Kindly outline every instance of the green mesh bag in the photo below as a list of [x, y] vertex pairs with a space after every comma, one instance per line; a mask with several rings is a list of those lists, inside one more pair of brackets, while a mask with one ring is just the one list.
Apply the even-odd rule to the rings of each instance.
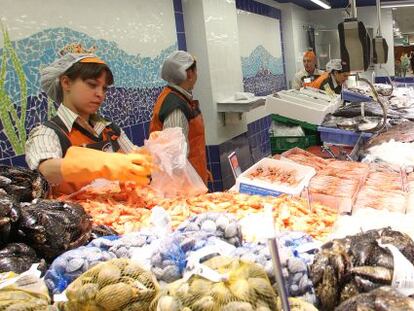
[[133, 311], [137, 310], [144, 311], [148, 310], [152, 301], [157, 295], [160, 287], [152, 273], [147, 271], [137, 264], [128, 259], [115, 259], [110, 261], [101, 263], [84, 273], [69, 286], [66, 291], [67, 302], [59, 304], [59, 309], [67, 311]]

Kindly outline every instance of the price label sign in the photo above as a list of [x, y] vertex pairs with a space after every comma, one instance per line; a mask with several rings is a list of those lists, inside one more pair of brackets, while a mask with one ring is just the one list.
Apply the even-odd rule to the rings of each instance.
[[229, 162], [235, 179], [242, 174], [242, 171], [239, 165], [239, 164], [236, 153], [233, 151], [228, 157]]

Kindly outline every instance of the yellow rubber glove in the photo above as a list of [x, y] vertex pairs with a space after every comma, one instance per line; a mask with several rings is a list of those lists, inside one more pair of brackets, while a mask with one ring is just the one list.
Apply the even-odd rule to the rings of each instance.
[[61, 163], [61, 172], [64, 182], [78, 184], [86, 184], [98, 178], [103, 178], [115, 181], [132, 181], [140, 185], [147, 185], [149, 181], [148, 177], [151, 173], [151, 157], [141, 154], [132, 154], [112, 153], [81, 147], [70, 147], [67, 152]]

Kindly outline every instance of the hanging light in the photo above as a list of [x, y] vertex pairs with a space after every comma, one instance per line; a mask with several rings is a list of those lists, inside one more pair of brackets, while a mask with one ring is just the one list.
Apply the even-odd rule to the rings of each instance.
[[314, 3], [320, 6], [325, 9], [331, 9], [331, 5], [324, 0], [310, 0]]
[[409, 7], [414, 6], [414, 1], [412, 0], [406, 0], [402, 1], [385, 1], [381, 2], [381, 8], [394, 8], [405, 7]]

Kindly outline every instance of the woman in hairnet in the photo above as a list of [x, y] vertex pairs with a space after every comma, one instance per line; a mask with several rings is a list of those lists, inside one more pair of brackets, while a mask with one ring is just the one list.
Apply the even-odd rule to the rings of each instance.
[[330, 94], [340, 94], [342, 90], [343, 83], [347, 80], [349, 76], [349, 72], [346, 68], [346, 64], [339, 59], [332, 59], [327, 63], [326, 68], [327, 72], [320, 76], [320, 77], [308, 86], [323, 90]]
[[208, 181], [210, 174], [207, 168], [207, 163], [205, 137], [204, 124], [198, 101], [194, 100], [191, 93], [197, 80], [197, 68], [195, 58], [190, 54], [184, 51], [175, 51], [167, 57], [161, 68], [161, 78], [165, 80], [168, 84], [163, 90], [159, 96], [154, 106], [153, 114], [150, 126], [150, 132], [159, 131], [165, 128], [177, 127], [181, 127], [188, 143], [188, 159], [194, 168], [205, 183]]
[[304, 86], [308, 85], [318, 78], [318, 77], [324, 73], [324, 72], [316, 68], [316, 54], [312, 51], [306, 51], [303, 56], [303, 62], [304, 68], [296, 73], [292, 82], [292, 88], [298, 90]]
[[26, 145], [26, 161], [31, 169], [38, 169], [53, 186], [55, 194], [74, 192], [97, 178], [122, 181], [134, 181], [139, 184], [147, 184], [149, 172], [146, 163], [150, 160], [148, 156], [136, 153], [126, 154], [136, 149], [121, 129], [115, 125], [99, 116], [97, 112], [105, 98], [107, 89], [113, 82], [113, 76], [111, 71], [104, 61], [93, 54], [76, 54], [68, 53], [45, 68], [41, 72], [41, 85], [49, 98], [60, 104], [55, 117], [32, 130]]

